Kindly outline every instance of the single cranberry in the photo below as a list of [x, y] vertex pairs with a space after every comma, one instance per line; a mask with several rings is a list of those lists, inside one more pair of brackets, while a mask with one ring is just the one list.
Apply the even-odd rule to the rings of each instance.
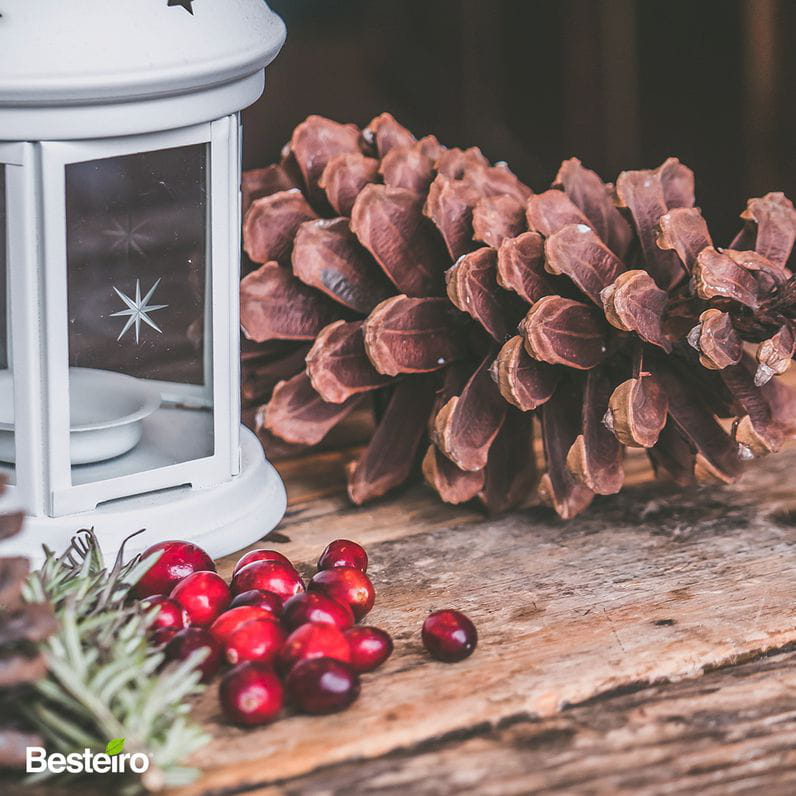
[[286, 680], [287, 689], [293, 702], [297, 708], [306, 713], [315, 714], [331, 713], [345, 709], [358, 697], [360, 687], [358, 674], [348, 664], [331, 658], [316, 658], [299, 662], [291, 671]]
[[184, 607], [188, 613], [192, 625], [203, 627], [210, 625], [218, 616], [226, 610], [231, 600], [231, 596], [229, 588], [224, 580], [214, 572], [208, 571], [200, 571], [190, 575], [175, 586], [170, 596]]
[[331, 624], [341, 630], [345, 630], [354, 624], [354, 617], [350, 607], [346, 604], [338, 602], [320, 593], [314, 593], [304, 592], [291, 598], [284, 604], [282, 620], [284, 625], [291, 631], [308, 622], [315, 622]]
[[355, 542], [343, 539], [333, 540], [325, 549], [318, 560], [317, 568], [321, 570], [344, 566], [356, 568], [363, 572], [367, 572], [368, 557], [364, 548]]
[[245, 566], [234, 575], [232, 582], [233, 593], [238, 594], [253, 589], [258, 589], [275, 593], [284, 600], [304, 591], [304, 584], [298, 572], [290, 565], [272, 561], [256, 561]]
[[255, 661], [271, 665], [276, 659], [286, 639], [286, 634], [278, 623], [270, 619], [264, 620], [260, 619], [248, 621], [234, 631], [227, 637], [225, 645], [225, 656], [228, 662], [234, 665], [246, 661]]
[[244, 554], [238, 561], [233, 570], [233, 577], [241, 569], [251, 563], [258, 561], [273, 561], [281, 563], [294, 568], [292, 562], [284, 555], [274, 550], [266, 549], [257, 549]]
[[146, 549], [142, 555], [143, 560], [160, 553], [160, 556], [133, 588], [134, 595], [140, 598], [158, 594], [169, 595], [177, 583], [196, 571], [216, 571], [215, 564], [206, 552], [194, 544], [182, 541], [167, 541], [153, 545]]
[[355, 671], [359, 673], [370, 672], [385, 662], [393, 652], [393, 643], [390, 635], [380, 628], [365, 626], [354, 626], [345, 631], [344, 635], [349, 643], [351, 655], [350, 664]]
[[209, 627], [209, 632], [223, 645], [231, 634], [248, 622], [255, 620], [265, 620], [276, 624], [277, 620], [268, 612], [257, 606], [239, 606], [227, 610], [217, 617]]
[[223, 650], [221, 645], [207, 630], [197, 627], [190, 627], [178, 632], [167, 645], [165, 650], [167, 659], [183, 661], [198, 649], [209, 649], [208, 653], [197, 669], [202, 673], [201, 682], [209, 682], [219, 669], [222, 661]]
[[271, 613], [273, 617], [278, 619], [282, 615], [283, 601], [281, 597], [274, 593], [257, 589], [252, 589], [236, 595], [230, 604], [230, 608], [234, 608], [247, 605], [256, 606]]
[[425, 620], [422, 629], [422, 639], [425, 647], [432, 656], [444, 662], [454, 662], [462, 660], [472, 654], [476, 647], [478, 638], [476, 627], [468, 617], [456, 610], [440, 610], [432, 613]]
[[147, 614], [157, 608], [157, 612], [148, 629], [153, 630], [168, 628], [182, 629], [189, 626], [189, 617], [187, 612], [180, 603], [170, 598], [160, 595], [154, 595], [142, 601], [142, 606]]
[[280, 680], [268, 666], [251, 662], [245, 662], [230, 670], [223, 678], [220, 684], [219, 692], [222, 709], [229, 720], [235, 723], [245, 725], [255, 725], [264, 724], [274, 720], [282, 710], [284, 699], [284, 691]]
[[361, 620], [371, 609], [375, 601], [375, 590], [368, 576], [357, 568], [343, 566], [320, 571], [313, 576], [308, 587], [310, 591], [320, 593], [332, 599], [350, 606], [357, 621]]
[[151, 634], [151, 643], [155, 646], [161, 646], [167, 644], [179, 632], [179, 628], [175, 627], [162, 627], [156, 629]]
[[282, 648], [279, 659], [282, 671], [287, 672], [301, 660], [324, 657], [348, 662], [350, 658], [350, 650], [348, 642], [342, 632], [333, 625], [325, 623], [315, 623], [311, 622], [300, 626], [289, 635]]

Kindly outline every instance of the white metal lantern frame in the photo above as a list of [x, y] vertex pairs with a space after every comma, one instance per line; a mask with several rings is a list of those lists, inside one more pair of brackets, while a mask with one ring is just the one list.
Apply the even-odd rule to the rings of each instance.
[[[5, 172], [8, 364], [13, 380], [15, 467], [9, 491], [28, 516], [22, 534], [0, 544], [0, 553], [24, 553], [39, 558], [42, 544], [64, 549], [75, 530], [94, 526], [105, 551], [112, 554], [132, 531], [147, 528], [129, 547], [130, 553], [167, 537], [193, 540], [217, 556], [238, 549], [267, 533], [283, 515], [286, 499], [281, 480], [264, 456], [258, 440], [240, 424], [239, 294], [241, 129], [239, 111], [262, 93], [265, 64], [273, 58], [284, 38], [284, 27], [261, 0], [234, 0], [249, 13], [266, 14], [272, 33], [245, 65], [241, 61], [223, 81], [201, 76], [198, 85], [175, 91], [124, 98], [112, 93], [98, 104], [97, 90], [82, 103], [72, 98], [70, 108], [50, 102], [5, 102], [0, 91], [0, 120], [6, 123], [0, 137], [23, 136], [29, 140], [0, 143], [0, 166]], [[66, 168], [71, 164], [197, 145], [206, 145], [207, 213], [204, 361], [205, 384], [149, 381], [160, 393], [165, 406], [187, 400], [212, 403], [213, 454], [116, 475], [113, 464], [94, 467], [98, 477], [74, 480], [70, 446], [70, 395]], [[53, 132], [50, 140], [31, 140], [30, 131], [42, 128]], [[202, 0], [218, 9], [229, 0]], [[224, 115], [205, 121], [213, 112]]]

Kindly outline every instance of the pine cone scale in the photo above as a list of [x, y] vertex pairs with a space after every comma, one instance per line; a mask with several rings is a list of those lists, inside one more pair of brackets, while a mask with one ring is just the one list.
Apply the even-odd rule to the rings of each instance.
[[526, 352], [533, 358], [552, 365], [562, 365], [579, 370], [587, 370], [597, 366], [605, 359], [608, 350], [607, 327], [597, 311], [587, 304], [558, 296], [547, 296], [534, 304], [519, 326], [525, 343]]
[[442, 294], [444, 259], [423, 221], [421, 210], [423, 198], [402, 188], [391, 188], [381, 185], [368, 185], [358, 196], [353, 207], [350, 224], [352, 230], [364, 247], [370, 252], [399, 292], [414, 297]]
[[562, 188], [565, 194], [587, 219], [587, 223], [621, 260], [626, 256], [634, 234], [629, 225], [611, 200], [608, 186], [604, 185], [596, 173], [583, 167], [581, 161], [576, 158], [572, 158], [563, 162], [553, 182], [553, 186]]
[[579, 433], [580, 427], [578, 420], [582, 403], [582, 391], [578, 382], [569, 377], [556, 392], [556, 400], [546, 402], [541, 408], [542, 439], [547, 469], [541, 480], [539, 491], [542, 500], [552, 506], [562, 519], [569, 519], [580, 513], [593, 501], [594, 493], [585, 485], [578, 481], [566, 465], [566, 458]]
[[[0, 515], [0, 540], [14, 536], [21, 530], [24, 517], [23, 512], [13, 512], [6, 514]], [[4, 487], [0, 486], [0, 493]]]
[[618, 177], [616, 186], [617, 194], [622, 206], [629, 208], [637, 230], [646, 268], [658, 286], [667, 292], [680, 282], [685, 274], [681, 261], [673, 251], [660, 249], [657, 245], [656, 226], [659, 220], [671, 207], [667, 204], [664, 186], [660, 170], [648, 171], [622, 172]]
[[562, 376], [563, 370], [531, 357], [526, 351], [522, 336], [515, 336], [503, 345], [491, 367], [490, 373], [505, 401], [524, 412], [536, 409], [552, 397]]
[[624, 264], [597, 236], [590, 227], [584, 224], [565, 224], [547, 237], [544, 248], [546, 263], [546, 270], [551, 273], [568, 277], [580, 291], [599, 307], [602, 307], [601, 292], [614, 282], [625, 269]]
[[301, 223], [296, 232], [291, 260], [293, 274], [307, 286], [316, 289], [341, 305], [364, 316], [392, 293], [391, 287], [371, 257], [359, 246], [349, 228], [347, 219], [342, 218], [322, 219]]
[[[788, 261], [796, 239], [796, 210], [790, 200], [782, 192], [773, 192], [759, 198], [750, 199], [745, 210], [741, 215], [742, 219], [755, 226], [754, 250], [776, 265], [784, 267]], [[731, 248], [740, 248], [733, 245]]]
[[401, 382], [395, 387], [384, 415], [365, 453], [359, 460], [348, 467], [349, 481], [348, 492], [351, 499], [357, 505], [385, 494], [406, 481], [417, 464], [422, 444], [425, 438], [427, 420], [435, 398], [438, 380], [434, 373]]
[[384, 301], [369, 315], [364, 324], [364, 342], [368, 358], [379, 373], [391, 376], [432, 372], [443, 368], [467, 354], [466, 344], [456, 332], [456, 328], [450, 321], [451, 307], [444, 298], [413, 298], [402, 295]]
[[619, 439], [603, 422], [613, 390], [613, 386], [609, 377], [601, 368], [595, 368], [587, 373], [583, 394], [581, 434], [578, 435], [567, 453], [566, 462], [568, 468], [584, 486], [596, 494], [605, 495], [615, 494], [620, 491], [624, 480], [623, 462], [623, 448]]
[[434, 440], [443, 453], [462, 470], [473, 472], [486, 468], [490, 448], [504, 422], [507, 408], [489, 372], [494, 356], [491, 352], [482, 362], [462, 390], [461, 395], [452, 397], [436, 414]]
[[354, 395], [339, 403], [332, 403], [324, 401], [313, 388], [309, 377], [304, 371], [289, 379], [276, 385], [271, 399], [264, 409], [261, 421], [263, 427], [286, 442], [296, 445], [316, 445], [325, 437], [329, 430], [347, 416], [361, 402], [362, 396]]
[[245, 335], [251, 340], [258, 342], [274, 340], [292, 340], [296, 341], [313, 340], [324, 327], [335, 319], [335, 311], [330, 302], [301, 283], [277, 263], [272, 260], [244, 277], [241, 283], [240, 323]]
[[612, 284], [602, 290], [600, 295], [606, 319], [611, 325], [620, 330], [637, 334], [640, 339], [661, 349], [668, 354], [672, 351], [672, 343], [668, 338], [664, 328], [668, 294], [658, 287], [647, 272], [639, 270], [624, 271]]
[[714, 246], [706, 223], [699, 209], [692, 207], [674, 208], [660, 217], [658, 224], [657, 246], [662, 249], [675, 251], [689, 273], [693, 271], [697, 256], [702, 250]]

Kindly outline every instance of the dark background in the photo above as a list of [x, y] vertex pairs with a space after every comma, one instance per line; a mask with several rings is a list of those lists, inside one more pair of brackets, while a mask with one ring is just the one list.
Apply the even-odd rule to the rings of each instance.
[[312, 112], [363, 125], [379, 112], [389, 110], [418, 136], [433, 133], [447, 146], [478, 145], [491, 160], [503, 160], [536, 191], [548, 187], [561, 160], [574, 154], [611, 182], [622, 169], [657, 166], [667, 155], [676, 155], [696, 171], [698, 203], [708, 219], [717, 243], [727, 243], [739, 226], [738, 217], [747, 197], [779, 189], [796, 196], [796, 104], [794, 100], [796, 3], [789, 0], [427, 0], [269, 0], [288, 25], [286, 46], [267, 72], [266, 95], [245, 114], [245, 168], [273, 163], [294, 126]]

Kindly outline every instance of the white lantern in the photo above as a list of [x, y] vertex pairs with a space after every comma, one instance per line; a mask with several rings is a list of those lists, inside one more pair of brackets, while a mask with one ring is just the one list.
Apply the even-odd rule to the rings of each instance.
[[270, 531], [285, 511], [285, 490], [254, 436], [240, 425], [239, 377], [240, 111], [262, 94], [265, 69], [284, 42], [284, 25], [261, 0], [5, 0], [0, 9], [0, 369], [0, 468], [27, 517], [23, 534], [0, 545], [0, 553], [38, 555], [42, 544], [63, 549], [78, 528], [94, 527], [106, 551], [113, 554], [124, 537], [143, 527], [130, 552], [169, 537], [193, 540], [217, 556], [245, 546]]

